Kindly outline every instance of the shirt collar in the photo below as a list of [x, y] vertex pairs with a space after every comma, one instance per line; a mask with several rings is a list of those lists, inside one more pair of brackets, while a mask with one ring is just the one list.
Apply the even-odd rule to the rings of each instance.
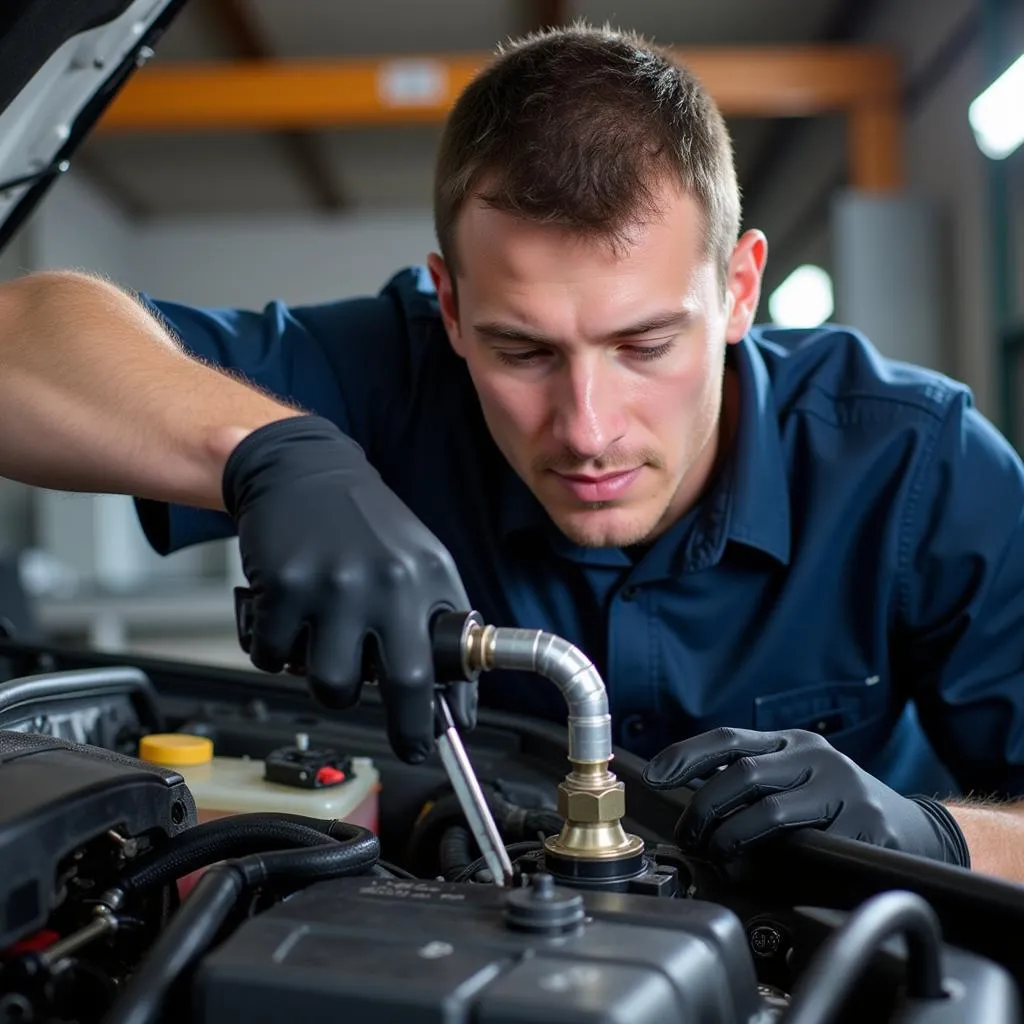
[[[662, 539], [675, 535], [675, 547], [686, 569], [692, 570], [717, 562], [728, 540], [761, 550], [783, 564], [789, 562], [791, 546], [788, 477], [779, 431], [778, 419], [766, 365], [749, 335], [729, 349], [729, 358], [739, 377], [740, 408], [733, 456], [696, 514], [687, 516]], [[542, 505], [504, 458], [499, 455], [501, 464], [497, 479], [498, 529], [503, 541], [518, 532], [536, 530], [557, 533]], [[584, 561], [626, 566], [632, 564], [627, 554], [619, 549], [578, 550]], [[576, 548], [560, 535], [552, 538], [559, 549]], [[663, 552], [666, 546], [660, 542], [651, 549]]]

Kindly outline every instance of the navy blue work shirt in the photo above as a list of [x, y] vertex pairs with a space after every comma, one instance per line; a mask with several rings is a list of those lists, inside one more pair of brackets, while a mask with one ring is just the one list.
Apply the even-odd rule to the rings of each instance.
[[[607, 684], [616, 743], [646, 758], [672, 742], [723, 724], [764, 730], [813, 729], [900, 791], [1024, 793], [1024, 474], [1016, 452], [974, 408], [968, 389], [936, 373], [886, 360], [856, 331], [830, 327], [799, 331], [758, 326], [728, 352], [740, 379], [741, 407], [734, 452], [704, 501], [642, 553], [577, 547], [561, 534], [492, 443], [467, 370], [448, 344], [427, 270], [412, 268], [397, 273], [378, 295], [301, 307], [272, 303], [261, 311], [197, 309], [143, 297], [192, 352], [334, 421], [362, 447], [383, 478], [452, 552], [473, 604], [490, 624], [548, 629], [576, 644], [593, 659]], [[141, 502], [139, 514], [152, 544], [163, 553], [234, 533], [226, 514]], [[565, 705], [552, 684], [536, 676], [492, 674], [481, 679], [481, 703], [495, 708], [564, 721]]]

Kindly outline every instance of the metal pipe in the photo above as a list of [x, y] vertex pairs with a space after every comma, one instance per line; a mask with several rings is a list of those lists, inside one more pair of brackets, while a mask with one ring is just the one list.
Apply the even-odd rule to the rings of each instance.
[[118, 930], [119, 924], [117, 917], [105, 906], [99, 905], [91, 921], [76, 931], [54, 942], [39, 954], [39, 960], [45, 967], [52, 967], [60, 961], [93, 942]]
[[611, 722], [605, 684], [593, 663], [581, 650], [563, 638], [545, 631], [506, 627], [485, 626], [470, 629], [467, 660], [476, 667], [486, 670], [497, 668], [533, 671], [553, 682], [564, 696], [568, 710], [568, 759], [575, 764], [607, 764], [613, 757]]

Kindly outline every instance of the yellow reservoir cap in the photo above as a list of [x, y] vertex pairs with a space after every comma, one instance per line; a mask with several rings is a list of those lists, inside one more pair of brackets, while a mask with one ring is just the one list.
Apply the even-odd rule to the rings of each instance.
[[180, 733], [166, 733], [143, 736], [139, 744], [139, 759], [166, 766], [176, 766], [200, 764], [210, 761], [213, 756], [214, 749], [212, 740], [202, 736]]

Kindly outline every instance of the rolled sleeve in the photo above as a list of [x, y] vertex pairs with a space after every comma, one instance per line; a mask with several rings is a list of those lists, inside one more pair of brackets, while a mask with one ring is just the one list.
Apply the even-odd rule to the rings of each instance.
[[909, 498], [901, 554], [900, 643], [898, 649], [922, 725], [935, 749], [965, 792], [1006, 797], [1024, 795], [1024, 469], [1017, 454], [995, 428], [971, 406], [968, 396], [960, 395], [952, 403]]
[[[393, 368], [402, 366], [405, 337], [394, 303], [384, 295], [292, 308], [277, 300], [258, 311], [223, 308], [195, 308], [180, 303], [157, 300], [143, 293], [139, 299], [193, 357], [231, 372], [287, 403], [331, 420], [363, 447], [372, 461], [375, 452], [388, 443], [386, 426], [394, 427], [393, 408], [402, 408], [405, 379]], [[163, 555], [205, 541], [228, 538], [234, 534], [234, 524], [225, 513], [138, 499], [136, 503], [140, 523], [151, 545]]]

